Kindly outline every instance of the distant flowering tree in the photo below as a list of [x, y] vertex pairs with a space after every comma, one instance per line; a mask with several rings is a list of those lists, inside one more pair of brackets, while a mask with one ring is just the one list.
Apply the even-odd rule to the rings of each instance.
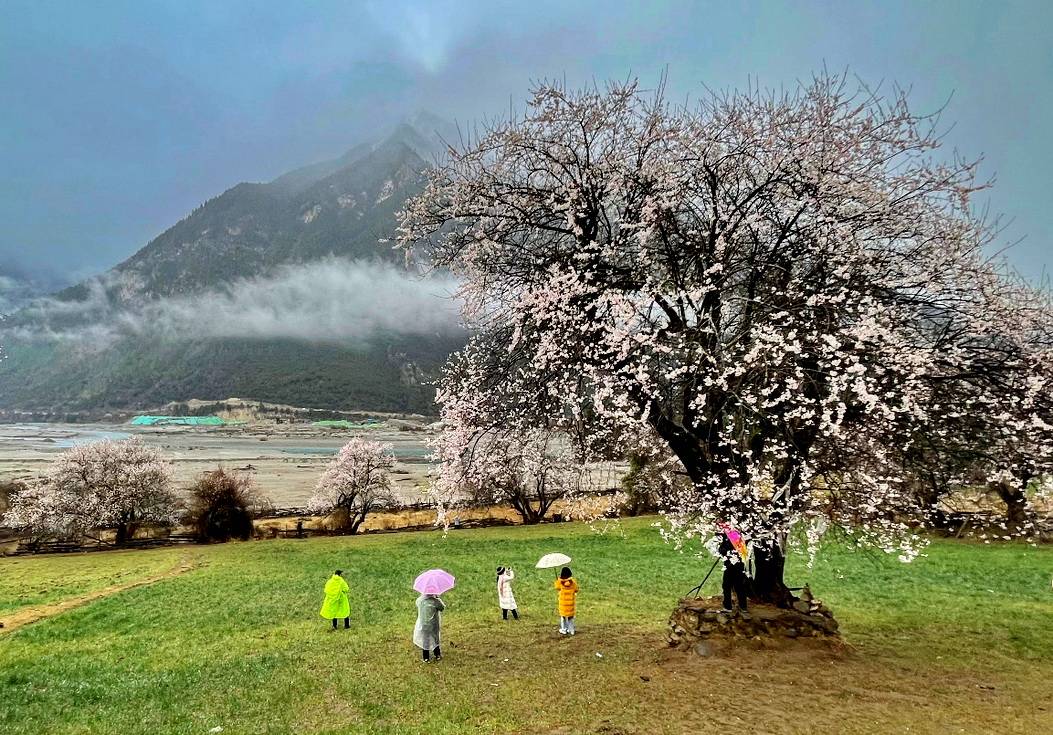
[[[537, 87], [523, 117], [493, 124], [432, 172], [430, 182], [401, 215], [400, 243], [422, 261], [462, 277], [466, 318], [477, 334], [446, 372], [438, 396], [447, 432], [523, 431], [540, 425], [579, 437], [581, 452], [672, 454], [687, 481], [665, 499], [672, 534], [712, 539], [721, 521], [734, 525], [755, 543], [756, 596], [785, 606], [794, 600], [783, 579], [784, 547], [795, 525], [816, 545], [824, 532], [841, 531], [909, 560], [922, 543], [915, 531], [930, 511], [911, 490], [913, 472], [938, 455], [911, 451], [920, 437], [954, 451], [986, 448], [981, 470], [989, 476], [1048, 465], [1053, 445], [1042, 426], [1048, 423], [1048, 384], [1035, 382], [1034, 365], [1049, 361], [1048, 298], [1011, 278], [983, 254], [997, 227], [972, 213], [969, 197], [980, 188], [973, 163], [934, 155], [941, 143], [933, 122], [911, 113], [901, 92], [887, 98], [822, 75], [793, 93], [749, 91], [710, 94], [693, 110], [669, 106], [660, 95], [643, 96], [635, 83], [575, 93], [549, 83]], [[965, 444], [949, 436], [973, 415], [981, 433]], [[1034, 401], [1006, 403], [1012, 386], [1038, 386]], [[952, 398], [962, 421], [944, 419]]]
[[106, 441], [78, 446], [62, 454], [52, 465], [42, 481], [30, 485], [11, 499], [11, 507], [4, 520], [13, 527], [26, 529], [39, 536], [75, 537], [92, 535], [106, 529], [115, 530], [117, 544], [121, 545], [131, 538], [139, 527], [148, 523], [172, 523], [177, 517], [177, 502], [171, 490], [171, 471], [160, 452], [135, 439], [119, 441]]
[[61, 526], [58, 522], [58, 510], [55, 506], [56, 494], [51, 492], [45, 481], [25, 482], [16, 488], [9, 488], [7, 507], [0, 519], [0, 526], [14, 528], [31, 540], [38, 541], [54, 537], [69, 538], [76, 536], [77, 532], [69, 522]]
[[476, 506], [502, 504], [511, 506], [527, 525], [543, 521], [557, 501], [578, 495], [588, 478], [589, 468], [576, 462], [565, 439], [541, 429], [533, 429], [520, 432], [500, 431], [478, 432], [473, 430], [444, 432], [435, 446], [440, 469], [436, 489], [442, 511], [461, 503]]
[[328, 466], [318, 482], [315, 493], [308, 503], [308, 509], [315, 514], [330, 514], [338, 512], [346, 515], [346, 527], [352, 533], [356, 533], [370, 511], [391, 504], [395, 501], [394, 489], [389, 475], [396, 461], [389, 445], [354, 437], [346, 444]]
[[1053, 472], [1053, 350], [1016, 351], [1006, 344], [1008, 335], [1041, 335], [1037, 342], [1053, 343], [1053, 312], [1040, 294], [1021, 292], [1014, 297], [1017, 305], [1032, 303], [1024, 313], [1031, 323], [1008, 323], [1014, 313], [999, 309], [985, 339], [988, 352], [1005, 361], [1007, 352], [1015, 362], [1009, 370], [1003, 363], [998, 370], [978, 369], [957, 385], [950, 385], [935, 395], [929, 421], [920, 427], [902, 455], [906, 471], [934, 507], [955, 488], [964, 486], [993, 493], [1006, 504], [1006, 530], [1029, 534], [1036, 532], [1034, 514], [1029, 504], [1029, 493], [1047, 488]]

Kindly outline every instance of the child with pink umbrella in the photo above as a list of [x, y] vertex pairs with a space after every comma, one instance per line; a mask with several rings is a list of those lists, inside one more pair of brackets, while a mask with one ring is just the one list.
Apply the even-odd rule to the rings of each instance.
[[433, 569], [424, 572], [418, 576], [413, 585], [414, 590], [421, 594], [416, 603], [418, 614], [413, 634], [413, 643], [422, 650], [422, 658], [425, 663], [441, 660], [441, 613], [447, 608], [440, 595], [453, 588], [455, 584], [455, 577], [440, 569]]

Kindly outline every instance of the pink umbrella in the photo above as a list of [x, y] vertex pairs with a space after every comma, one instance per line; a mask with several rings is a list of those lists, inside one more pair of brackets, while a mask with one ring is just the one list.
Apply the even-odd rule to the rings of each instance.
[[422, 594], [440, 595], [455, 587], [455, 577], [442, 569], [431, 569], [420, 574], [414, 582], [413, 589]]

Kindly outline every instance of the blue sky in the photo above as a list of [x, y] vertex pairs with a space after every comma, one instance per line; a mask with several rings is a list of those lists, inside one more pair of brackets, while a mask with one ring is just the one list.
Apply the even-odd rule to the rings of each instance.
[[1023, 240], [1008, 252], [1011, 263], [1033, 279], [1053, 268], [1053, 210], [1049, 182], [1053, 172], [1053, 2], [639, 2], [359, 2], [116, 1], [72, 2], [5, 0], [0, 5], [0, 268], [66, 280], [105, 269], [131, 254], [198, 204], [241, 180], [263, 181], [304, 163], [332, 156], [422, 107], [463, 123], [522, 102], [532, 79], [562, 77], [575, 84], [636, 75], [649, 85], [668, 67], [671, 93], [679, 97], [710, 87], [742, 86], [752, 78], [767, 86], [790, 86], [823, 66], [851, 71], [870, 83], [895, 82], [912, 89], [915, 110], [931, 112], [947, 103], [948, 143], [968, 157], [985, 156], [983, 172], [998, 179], [988, 203], [1009, 220], [1005, 241]]

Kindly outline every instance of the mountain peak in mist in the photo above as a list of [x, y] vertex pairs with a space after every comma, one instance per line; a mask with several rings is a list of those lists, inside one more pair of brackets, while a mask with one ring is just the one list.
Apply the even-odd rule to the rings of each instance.
[[444, 157], [448, 144], [456, 145], [459, 138], [457, 127], [449, 121], [427, 110], [421, 110], [397, 123], [386, 135], [354, 145], [339, 157], [310, 164], [286, 173], [273, 180], [267, 185], [290, 194], [296, 194], [311, 185], [355, 163], [372, 151], [385, 147], [401, 144], [409, 148], [426, 163], [432, 163]]
[[[449, 352], [464, 343], [449, 310], [456, 308], [413, 278], [386, 240], [396, 231], [396, 213], [424, 186], [427, 168], [444, 155], [448, 142], [456, 143], [456, 127], [432, 113], [418, 112], [372, 141], [363, 141], [336, 158], [292, 170], [267, 183], [241, 183], [208, 200], [107, 273], [66, 290], [34, 308], [23, 309], [7, 323], [22, 336], [0, 368], [0, 408], [33, 409], [123, 407], [143, 408], [177, 400], [243, 395], [258, 400], [323, 407], [431, 411], [433, 389], [427, 385]], [[69, 358], [70, 346], [93, 343], [93, 347]], [[209, 320], [223, 322], [226, 333], [207, 328]], [[421, 320], [414, 308], [435, 318]]]
[[392, 137], [407, 134], [413, 138], [415, 145], [411, 145], [417, 154], [426, 160], [430, 160], [444, 156], [449, 146], [458, 146], [460, 138], [460, 133], [456, 125], [450, 121], [426, 110], [420, 110], [404, 120], [397, 127]]

